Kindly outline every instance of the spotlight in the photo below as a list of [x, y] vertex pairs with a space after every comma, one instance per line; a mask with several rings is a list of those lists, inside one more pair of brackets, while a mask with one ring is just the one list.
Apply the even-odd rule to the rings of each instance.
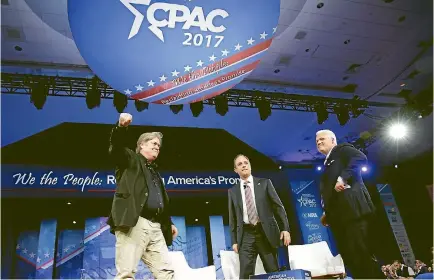
[[260, 117], [261, 120], [264, 121], [270, 116], [272, 112], [271, 109], [271, 105], [269, 101], [263, 98], [255, 100], [255, 104], [258, 109]]
[[138, 112], [142, 112], [144, 110], [148, 109], [149, 105], [149, 103], [143, 101], [137, 100], [135, 100], [135, 105], [136, 109]]
[[407, 134], [407, 128], [405, 125], [398, 123], [391, 125], [389, 129], [389, 135], [394, 138], [396, 139], [400, 139], [404, 138]]
[[198, 222], [198, 219], [196, 217], [195, 222]]
[[179, 112], [183, 110], [183, 105], [181, 104], [177, 105], [169, 105], [170, 109], [174, 114], [178, 114]]
[[393, 167], [398, 168], [398, 165], [396, 165]]
[[99, 80], [96, 75], [91, 79], [90, 83], [90, 86], [87, 87], [86, 96], [86, 102], [88, 109], [92, 109], [96, 107], [99, 107], [101, 102], [101, 93], [98, 87]]
[[39, 80], [41, 81], [32, 84], [30, 88], [31, 93], [30, 94], [30, 102], [34, 104], [34, 105], [38, 110], [42, 109], [46, 101], [48, 94], [49, 90], [49, 86], [46, 81], [42, 80]]
[[279, 166], [279, 170], [283, 169], [282, 168], [282, 166]]
[[364, 166], [361, 168], [362, 172], [367, 172], [368, 170], [369, 169], [365, 166]]
[[319, 165], [316, 169], [318, 170], [316, 171], [321, 171], [322, 169], [321, 165], [320, 167]]
[[71, 202], [67, 202], [67, 205], [71, 205]]
[[314, 108], [317, 114], [317, 120], [318, 124], [323, 124], [328, 118], [329, 113], [328, 112], [326, 107], [325, 104], [322, 103], [317, 105]]
[[214, 101], [215, 103], [215, 107], [216, 113], [217, 113], [222, 116], [224, 116], [228, 111], [228, 101], [226, 96], [224, 95], [220, 95], [216, 97], [215, 97]]
[[73, 224], [76, 224], [76, 221], [73, 221]]
[[209, 204], [209, 202], [207, 201], [204, 203]]
[[345, 107], [345, 105], [340, 105], [339, 107], [335, 107], [334, 110], [337, 116], [337, 118], [341, 126], [344, 126], [348, 121], [350, 117], [349, 116], [348, 108]]
[[194, 117], [197, 117], [202, 113], [203, 109], [203, 101], [198, 101], [200, 102], [190, 103], [190, 109]]
[[128, 102], [128, 97], [125, 95], [115, 90], [113, 100], [113, 104], [116, 109], [118, 113], [122, 113], [127, 106]]

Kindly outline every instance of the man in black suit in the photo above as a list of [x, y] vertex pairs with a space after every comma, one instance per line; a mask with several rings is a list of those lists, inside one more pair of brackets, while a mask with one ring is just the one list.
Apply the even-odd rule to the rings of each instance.
[[321, 182], [320, 187], [325, 214], [320, 218], [324, 226], [330, 226], [339, 251], [344, 261], [344, 263], [351, 272], [354, 278], [360, 278], [375, 279], [384, 277], [372, 251], [371, 240], [372, 236], [368, 234], [370, 222], [374, 214], [375, 209], [368, 191], [361, 177], [361, 168], [367, 161], [365, 154], [358, 150], [353, 146], [347, 143], [337, 145], [336, 135], [331, 130], [322, 130], [317, 132], [316, 137], [317, 150], [326, 156], [324, 164], [325, 168], [321, 178]]
[[[249, 159], [243, 155], [238, 155], [234, 160], [234, 170], [240, 177], [240, 184], [236, 184], [228, 191], [229, 209], [229, 220], [231, 236], [234, 251], [239, 254], [240, 266], [240, 279], [248, 279], [250, 275], [254, 275], [256, 260], [259, 253], [266, 272], [273, 272], [278, 271], [277, 254], [277, 249], [281, 240], [283, 240], [284, 246], [288, 246], [291, 240], [287, 216], [283, 205], [276, 192], [271, 180], [254, 177], [251, 174], [251, 167]], [[279, 221], [279, 226], [275, 217], [276, 215]]]
[[117, 272], [115, 279], [134, 279], [140, 259], [148, 266], [155, 279], [174, 279], [174, 271], [168, 256], [168, 248], [177, 234], [177, 228], [172, 224], [168, 209], [169, 201], [162, 179], [157, 171], [154, 161], [158, 156], [162, 142], [162, 134], [158, 132], [145, 133], [140, 136], [137, 142], [136, 153], [129, 149], [126, 144], [127, 140], [126, 134], [128, 125], [132, 122], [132, 115], [125, 113], [121, 113], [118, 124], [112, 129], [109, 152], [116, 165], [115, 173], [117, 185], [108, 222], [111, 227], [111, 231], [116, 237], [116, 255], [115, 259]]

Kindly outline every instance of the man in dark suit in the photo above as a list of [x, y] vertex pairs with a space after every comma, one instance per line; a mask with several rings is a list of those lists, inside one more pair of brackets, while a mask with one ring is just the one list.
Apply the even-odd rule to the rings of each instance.
[[140, 136], [137, 142], [136, 153], [129, 149], [126, 144], [126, 136], [127, 128], [132, 120], [132, 115], [125, 113], [121, 113], [118, 124], [112, 129], [109, 152], [116, 165], [115, 173], [117, 185], [108, 222], [111, 227], [111, 231], [116, 237], [116, 255], [115, 259], [117, 272], [116, 279], [134, 279], [140, 259], [148, 266], [155, 279], [174, 279], [174, 271], [168, 256], [168, 248], [177, 234], [177, 228], [172, 224], [169, 212], [169, 200], [162, 179], [157, 171], [154, 161], [158, 156], [162, 142], [162, 134], [158, 132], [145, 133]]
[[326, 156], [324, 164], [325, 168], [321, 178], [321, 182], [320, 186], [323, 205], [325, 213], [321, 218], [321, 222], [326, 226], [330, 226], [339, 251], [344, 261], [344, 263], [351, 272], [354, 278], [360, 278], [375, 279], [384, 277], [372, 251], [371, 235], [369, 233], [369, 226], [375, 211], [371, 198], [361, 176], [361, 168], [367, 161], [365, 154], [358, 150], [353, 146], [347, 143], [337, 145], [336, 135], [331, 130], [322, 130], [317, 132], [316, 137], [317, 150]]
[[[288, 246], [291, 240], [287, 216], [283, 205], [276, 192], [271, 180], [254, 177], [251, 174], [251, 167], [249, 159], [243, 155], [238, 155], [234, 160], [234, 170], [240, 177], [240, 184], [236, 184], [228, 191], [229, 209], [229, 220], [231, 236], [234, 251], [239, 254], [240, 266], [240, 279], [248, 279], [250, 275], [254, 275], [256, 260], [259, 253], [266, 272], [273, 272], [278, 271], [277, 254], [277, 249], [281, 240], [283, 240], [284, 246]], [[275, 216], [279, 219], [279, 225], [277, 222]]]

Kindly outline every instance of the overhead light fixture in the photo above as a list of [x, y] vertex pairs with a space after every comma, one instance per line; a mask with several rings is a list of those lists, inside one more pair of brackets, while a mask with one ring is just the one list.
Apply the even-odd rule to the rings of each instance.
[[369, 169], [365, 166], [364, 166], [361, 168], [362, 172], [367, 172], [368, 170]]
[[135, 100], [135, 106], [137, 111], [140, 112], [149, 108], [149, 103], [139, 100]]
[[101, 93], [98, 87], [99, 80], [97, 76], [94, 76], [90, 81], [90, 86], [88, 83], [86, 94], [86, 102], [88, 109], [92, 109], [96, 107], [99, 107], [101, 102]]
[[321, 171], [322, 169], [322, 167], [321, 166], [317, 166], [316, 170], [317, 168], [317, 171]]
[[255, 100], [255, 104], [258, 109], [260, 117], [261, 120], [264, 121], [271, 115], [272, 111], [270, 102], [264, 98], [259, 99]]
[[217, 96], [214, 98], [215, 106], [216, 113], [217, 113], [222, 116], [224, 116], [228, 111], [229, 110], [228, 105], [228, 101], [226, 96], [222, 94], [222, 95]]
[[71, 205], [71, 202], [67, 202], [67, 205]]
[[194, 117], [198, 117], [202, 112], [204, 107], [203, 105], [203, 101], [198, 101], [200, 102], [190, 103], [190, 109]]
[[407, 136], [407, 128], [404, 124], [398, 123], [394, 124], [392, 124], [389, 128], [389, 135], [393, 138], [398, 140], [403, 138]]
[[127, 107], [128, 101], [128, 97], [125, 95], [117, 91], [114, 91], [113, 104], [116, 109], [118, 113], [122, 113], [125, 109]]
[[198, 219], [196, 217], [195, 222], [198, 222]]
[[317, 120], [318, 124], [323, 124], [328, 118], [329, 114], [326, 107], [324, 103], [321, 103], [314, 106], [314, 108], [317, 114]]
[[183, 110], [183, 105], [181, 104], [177, 104], [179, 105], [169, 105], [170, 110], [175, 114], [177, 114], [181, 111]]
[[37, 82], [32, 84], [30, 87], [30, 102], [34, 104], [35, 107], [39, 110], [41, 110], [44, 106], [46, 102], [49, 91], [49, 86], [46, 80], [42, 79]]
[[76, 224], [76, 221], [73, 221], [73, 224]]

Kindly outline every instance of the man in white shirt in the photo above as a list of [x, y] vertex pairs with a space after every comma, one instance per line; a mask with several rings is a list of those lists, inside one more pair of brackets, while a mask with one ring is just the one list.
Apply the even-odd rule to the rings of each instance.
[[254, 275], [256, 261], [258, 253], [263, 263], [266, 273], [278, 271], [277, 252], [281, 239], [286, 247], [291, 241], [289, 230], [289, 225], [285, 209], [275, 190], [271, 180], [261, 178], [253, 177], [251, 173], [251, 167], [249, 159], [243, 155], [238, 155], [234, 160], [234, 170], [240, 177], [240, 183], [235, 185], [228, 191], [229, 211], [229, 220], [231, 236], [234, 251], [239, 254], [240, 266], [240, 279], [249, 279], [249, 275]]
[[335, 134], [329, 130], [322, 130], [317, 132], [316, 137], [317, 150], [326, 156], [324, 172], [321, 177], [320, 187], [323, 205], [325, 214], [321, 217], [321, 221], [324, 226], [330, 226], [339, 251], [344, 261], [345, 266], [350, 270], [353, 278], [372, 279], [384, 278], [384, 277], [373, 253], [372, 237], [369, 228], [375, 209], [368, 191], [361, 176], [361, 168], [367, 161], [366, 155], [350, 144], [344, 143], [338, 145]]

